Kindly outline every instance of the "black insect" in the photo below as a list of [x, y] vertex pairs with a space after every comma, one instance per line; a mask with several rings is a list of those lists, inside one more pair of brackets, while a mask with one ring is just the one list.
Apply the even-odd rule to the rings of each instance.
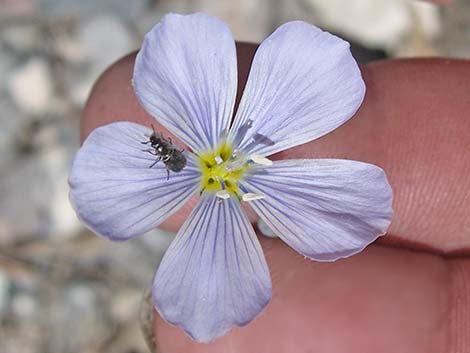
[[186, 166], [187, 162], [186, 158], [183, 153], [185, 151], [175, 148], [170, 138], [167, 139], [160, 133], [157, 134], [153, 128], [153, 133], [149, 137], [148, 141], [140, 142], [143, 144], [150, 145], [151, 149], [143, 150], [157, 157], [156, 161], [148, 167], [151, 168], [156, 165], [159, 161], [163, 161], [166, 167], [167, 171], [167, 181], [169, 178], [169, 171], [180, 172]]

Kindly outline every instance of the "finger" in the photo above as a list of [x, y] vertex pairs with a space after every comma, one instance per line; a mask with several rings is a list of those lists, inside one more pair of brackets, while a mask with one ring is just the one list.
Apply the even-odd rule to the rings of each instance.
[[[273, 277], [273, 300], [266, 312], [246, 328], [238, 329], [210, 345], [200, 345], [187, 338], [179, 329], [169, 326], [157, 317], [156, 322], [156, 333], [162, 352], [206, 352], [226, 350], [268, 352], [281, 348], [286, 351], [307, 350], [313, 347], [326, 352], [352, 351], [415, 352], [441, 351], [458, 352], [468, 348], [469, 335], [466, 330], [469, 312], [467, 280], [470, 272], [468, 260], [456, 259], [450, 262], [450, 274], [443, 258], [397, 250], [380, 248], [379, 256], [372, 256], [378, 248], [372, 246], [359, 256], [363, 261], [356, 268], [354, 257], [336, 264], [307, 263], [280, 243], [273, 247], [268, 247], [264, 244]], [[398, 213], [398, 221], [409, 227], [402, 237], [407, 240], [424, 239], [420, 244], [439, 244], [435, 234], [456, 243], [456, 249], [464, 246], [466, 237], [455, 237], [455, 228], [450, 227], [450, 233], [446, 231], [446, 224], [427, 219], [430, 224], [422, 236], [419, 226], [412, 233], [413, 219], [422, 212], [431, 212], [441, 204], [425, 198], [427, 193], [435, 191], [444, 193], [439, 200], [448, 208], [455, 201], [465, 205], [465, 180], [461, 174], [468, 165], [464, 155], [466, 127], [461, 121], [468, 109], [465, 100], [466, 84], [462, 77], [467, 74], [468, 67], [457, 61], [455, 68], [448, 68], [439, 61], [429, 62], [393, 63], [374, 66], [364, 69], [364, 76], [369, 89], [364, 105], [354, 119], [333, 133], [317, 141], [286, 152], [278, 158], [294, 158], [338, 156], [369, 161], [390, 169], [390, 179], [397, 192], [396, 208], [406, 207], [406, 212]], [[447, 179], [461, 187], [460, 193], [449, 194], [448, 185], [439, 185]], [[463, 218], [443, 212], [462, 230]], [[448, 159], [448, 154], [456, 154], [462, 168], [456, 168]], [[284, 280], [304, 271], [309, 274], [298, 277], [299, 282]], [[325, 269], [326, 276], [314, 271], [317, 267]], [[444, 124], [439, 117], [442, 113], [450, 120]], [[462, 135], [455, 136], [456, 126], [463, 129]], [[322, 286], [332, 282], [338, 285], [326, 288]], [[370, 274], [370, 268], [379, 270], [377, 274]], [[440, 234], [432, 230], [440, 224]], [[342, 270], [329, 272], [332, 267]]]
[[[91, 128], [110, 122], [117, 119], [129, 120], [129, 116], [133, 116], [130, 113], [134, 114], [134, 120], [136, 119], [141, 122], [148, 121], [149, 117], [143, 112], [142, 117], [138, 112], [140, 108], [137, 102], [133, 96], [132, 88], [128, 85], [126, 85], [127, 80], [121, 81], [124, 86], [114, 88], [121, 92], [115, 92], [115, 95], [111, 94], [110, 98], [114, 98], [108, 101], [108, 94], [102, 94], [101, 99], [94, 100], [95, 107], [88, 112], [94, 112], [96, 108], [99, 108], [95, 111], [101, 111], [101, 113], [105, 113], [104, 118], [99, 122], [95, 122], [88, 125], [84, 124], [84, 131], [85, 133], [89, 132]], [[375, 127], [365, 126], [365, 129], [367, 133], [360, 136], [359, 139], [363, 138], [365, 136], [374, 136], [374, 131]], [[406, 187], [406, 182], [402, 183], [400, 178], [395, 182], [396, 177], [393, 177], [392, 183], [395, 187], [402, 185]], [[132, 69], [132, 59], [125, 65], [128, 65], [129, 78], [131, 77]], [[335, 134], [332, 134], [318, 141], [317, 140], [318, 145], [317, 147], [321, 145], [321, 143], [325, 143], [326, 140]], [[366, 74], [366, 82], [369, 82], [370, 78], [374, 76], [373, 69], [370, 73]], [[113, 80], [107, 83], [112, 85], [105, 89], [105, 91], [110, 88], [120, 80], [116, 82]], [[370, 91], [374, 92], [374, 87], [369, 87], [368, 95], [371, 95]], [[365, 151], [365, 156], [369, 156], [370, 151]], [[293, 156], [296, 155], [293, 151], [288, 152]], [[118, 76], [121, 76], [120, 70], [118, 70]], [[334, 153], [335, 151], [333, 148], [330, 153]], [[133, 99], [135, 104], [130, 104]], [[95, 89], [99, 90], [99, 84]], [[376, 92], [376, 95], [380, 96], [379, 92]], [[380, 114], [382, 111], [376, 108]], [[400, 175], [400, 171], [398, 169], [397, 174]], [[128, 109], [118, 109], [119, 107], [124, 108]], [[359, 152], [361, 152], [361, 148], [358, 148]], [[90, 99], [91, 103], [94, 99]], [[126, 103], [123, 103], [123, 98]], [[301, 151], [301, 148], [296, 150]], [[378, 155], [380, 153], [374, 152]], [[367, 109], [364, 106], [363, 109]], [[362, 109], [360, 113], [362, 115]], [[366, 99], [366, 104], [368, 104], [367, 101]], [[409, 105], [407, 108], [410, 109]], [[391, 92], [386, 92], [389, 94]], [[133, 98], [128, 98], [131, 96]], [[385, 72], [388, 70], [384, 70]], [[372, 159], [369, 160], [372, 161]], [[353, 152], [355, 151], [350, 151]], [[383, 158], [386, 159], [388, 158]]]
[[[279, 154], [276, 158], [312, 158], [325, 157], [346, 158], [370, 162], [383, 167], [386, 171], [395, 193], [394, 218], [390, 231], [391, 237], [387, 237], [382, 241], [446, 252], [458, 251], [470, 247], [470, 238], [465, 234], [470, 225], [470, 219], [467, 215], [470, 207], [470, 157], [467, 153], [469, 146], [470, 120], [465, 117], [470, 108], [470, 82], [465, 78], [470, 76], [470, 63], [466, 61], [453, 61], [438, 59], [379, 62], [365, 67], [363, 73], [367, 88], [366, 98], [359, 112], [349, 122], [323, 138]], [[118, 120], [130, 120], [145, 125], [155, 124], [157, 129], [171, 135], [142, 109], [134, 95], [131, 83], [134, 54], [121, 60], [110, 68], [98, 81], [91, 94], [83, 115], [82, 130], [83, 137], [96, 127]], [[238, 100], [245, 82], [256, 45], [242, 44], [238, 46], [239, 84]], [[189, 205], [162, 225], [175, 231], [187, 215], [193, 204]]]
[[470, 193], [470, 153], [470, 121], [467, 117], [470, 110], [470, 80], [470, 61], [435, 59], [415, 59], [377, 62], [362, 69], [367, 88], [366, 98], [356, 116], [334, 132], [320, 139], [280, 154], [279, 158], [304, 158], [333, 157], [365, 161], [381, 166], [386, 172], [394, 191], [394, 217], [389, 233], [382, 241], [389, 242], [398, 239], [399, 243], [420, 248], [426, 247], [445, 252], [458, 251], [470, 247], [469, 227]]
[[[375, 352], [389, 353], [414, 352], [454, 352], [446, 349], [448, 332], [450, 328], [449, 311], [449, 276], [444, 259], [433, 255], [377, 246], [372, 246], [359, 255], [334, 263], [322, 263], [306, 260], [277, 240], [262, 240], [273, 281], [273, 299], [263, 313], [246, 327], [233, 329], [226, 335], [209, 344], [201, 344], [192, 340], [178, 328], [171, 326], [156, 315], [155, 334], [160, 353], [264, 352], [304, 352], [315, 351], [327, 353], [346, 352], [354, 353]], [[460, 331], [458, 336], [461, 341], [466, 334]], [[462, 316], [469, 311], [458, 311]]]

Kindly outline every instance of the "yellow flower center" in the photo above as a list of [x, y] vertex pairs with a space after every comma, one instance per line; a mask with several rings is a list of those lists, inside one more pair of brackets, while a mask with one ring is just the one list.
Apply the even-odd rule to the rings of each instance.
[[247, 160], [244, 156], [237, 156], [237, 152], [233, 149], [231, 145], [226, 142], [213, 151], [199, 155], [201, 172], [202, 172], [200, 188], [201, 192], [216, 192], [224, 190], [240, 198], [241, 193], [237, 184], [241, 181], [249, 167]]

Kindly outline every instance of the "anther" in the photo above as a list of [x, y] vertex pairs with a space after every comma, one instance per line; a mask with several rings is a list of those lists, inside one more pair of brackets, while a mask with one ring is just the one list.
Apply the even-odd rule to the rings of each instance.
[[224, 190], [221, 190], [217, 191], [215, 195], [217, 195], [215, 196], [221, 199], [226, 199], [230, 198], [230, 193], [228, 191]]
[[253, 154], [249, 156], [249, 160], [253, 161], [254, 163], [266, 166], [272, 166], [273, 162], [269, 159], [261, 155], [257, 154]]
[[220, 155], [217, 155], [215, 158], [215, 160], [217, 164], [218, 165], [222, 164], [224, 160], [222, 158]]
[[242, 199], [243, 201], [248, 202], [256, 200], [263, 199], [265, 198], [265, 195], [263, 194], [249, 193], [245, 193], [244, 195], [243, 193]]

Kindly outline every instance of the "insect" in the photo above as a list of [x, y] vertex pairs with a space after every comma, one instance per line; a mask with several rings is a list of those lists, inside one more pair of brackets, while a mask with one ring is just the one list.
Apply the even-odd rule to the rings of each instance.
[[173, 144], [170, 138], [166, 139], [161, 133], [156, 133], [154, 128], [152, 125], [153, 133], [149, 137], [147, 141], [141, 142], [141, 143], [146, 145], [150, 145], [151, 149], [142, 150], [147, 152], [157, 157], [157, 160], [151, 165], [148, 167], [150, 168], [154, 167], [160, 160], [165, 164], [167, 171], [167, 180], [169, 179], [169, 175], [170, 171], [179, 172], [186, 166], [187, 162], [186, 158], [183, 153], [184, 151], [183, 149], [179, 150]]

